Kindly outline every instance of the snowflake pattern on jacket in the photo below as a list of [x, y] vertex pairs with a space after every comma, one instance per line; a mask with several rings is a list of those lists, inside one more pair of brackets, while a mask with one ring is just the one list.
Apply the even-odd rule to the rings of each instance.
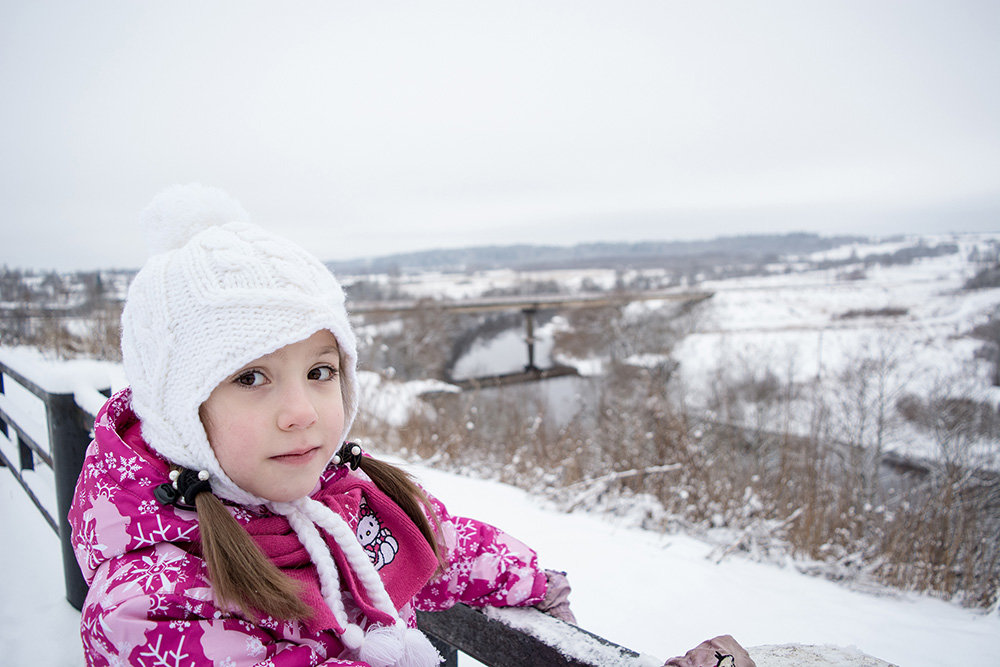
[[[204, 561], [196, 554], [199, 537], [196, 513], [157, 503], [152, 490], [168, 480], [169, 465], [142, 441], [139, 420], [130, 407], [131, 392], [126, 389], [112, 397], [97, 416], [94, 441], [90, 445], [69, 514], [74, 552], [90, 588], [81, 616], [81, 636], [88, 666], [123, 665], [184, 667], [214, 665], [225, 667], [311, 667], [317, 665], [365, 665], [355, 660], [338, 658], [344, 650], [336, 633], [310, 630], [303, 623], [266, 617], [255, 623], [215, 600]], [[448, 567], [431, 578], [398, 612], [411, 627], [415, 626], [415, 610], [440, 611], [460, 602], [475, 606], [528, 606], [543, 599], [547, 583], [533, 550], [495, 527], [471, 519], [450, 516], [442, 504], [431, 497], [440, 519], [440, 539], [446, 547]], [[243, 526], [269, 513], [265, 508], [229, 506], [231, 513]], [[363, 474], [331, 466], [320, 479], [320, 489], [344, 476]], [[366, 623], [348, 592], [343, 595], [352, 622]], [[357, 532], [362, 512], [335, 508]]]

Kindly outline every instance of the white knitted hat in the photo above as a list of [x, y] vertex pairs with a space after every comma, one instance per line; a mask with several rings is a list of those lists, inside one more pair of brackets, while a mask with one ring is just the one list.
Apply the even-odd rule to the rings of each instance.
[[122, 349], [124, 370], [132, 389], [132, 406], [142, 421], [142, 434], [151, 447], [171, 462], [195, 471], [208, 470], [215, 495], [243, 504], [263, 504], [267, 502], [241, 489], [224, 473], [209, 443], [197, 410], [218, 384], [248, 363], [326, 328], [336, 337], [341, 353], [341, 378], [345, 417], [343, 442], [357, 413], [356, 339], [348, 321], [343, 290], [329, 270], [304, 249], [247, 222], [247, 215], [238, 203], [221, 190], [196, 185], [172, 186], [157, 196], [141, 214], [153, 254], [131, 284], [122, 315]]
[[[173, 463], [193, 471], [208, 471], [213, 494], [241, 504], [264, 505], [286, 517], [316, 566], [324, 599], [336, 618], [342, 642], [350, 652], [374, 667], [428, 667], [439, 663], [437, 651], [419, 631], [407, 628], [394, 606], [377, 571], [345, 520], [325, 505], [307, 496], [285, 504], [260, 498], [237, 486], [223, 471], [211, 447], [199, 416], [199, 408], [218, 384], [252, 361], [327, 328], [339, 344], [345, 421], [340, 440], [344, 441], [357, 413], [356, 339], [348, 321], [343, 290], [328, 269], [302, 248], [248, 223], [243, 207], [221, 190], [195, 185], [171, 187], [156, 197], [142, 214], [153, 255], [131, 283], [122, 317], [122, 350], [125, 373], [132, 387], [132, 408], [141, 419], [143, 436], [152, 448]], [[378, 610], [394, 619], [393, 626], [373, 625], [366, 630], [349, 620], [341, 595], [341, 580], [334, 561], [317, 525], [332, 535]]]

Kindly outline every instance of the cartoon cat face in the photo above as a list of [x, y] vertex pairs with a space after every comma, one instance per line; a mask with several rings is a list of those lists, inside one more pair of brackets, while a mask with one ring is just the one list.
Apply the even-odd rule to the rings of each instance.
[[380, 526], [375, 516], [369, 514], [361, 517], [356, 530], [357, 537], [360, 543], [364, 546], [371, 544], [379, 534]]

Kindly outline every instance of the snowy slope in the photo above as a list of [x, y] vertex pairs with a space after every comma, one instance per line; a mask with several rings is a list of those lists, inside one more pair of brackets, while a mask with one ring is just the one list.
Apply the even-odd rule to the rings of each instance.
[[[472, 515], [495, 523], [537, 548], [543, 565], [568, 570], [574, 589], [571, 601], [582, 626], [621, 644], [663, 658], [682, 653], [703, 639], [728, 632], [746, 646], [793, 643], [850, 646], [897, 664], [911, 666], [990, 664], [1000, 632], [1000, 616], [977, 613], [952, 604], [915, 595], [877, 595], [854, 592], [833, 583], [796, 573], [793, 569], [755, 563], [732, 557], [717, 565], [706, 557], [711, 547], [685, 536], [663, 536], [617, 525], [594, 516], [557, 513], [521, 491], [500, 484], [463, 478], [418, 466], [411, 470], [455, 512]], [[12, 537], [0, 552], [0, 645], [3, 649], [2, 665], [77, 667], [83, 664], [77, 636], [79, 615], [65, 602], [57, 540], [28, 502], [10, 474], [0, 470], [0, 523]]]
[[[1000, 289], [961, 291], [962, 285], [976, 270], [966, 257], [977, 242], [973, 238], [959, 243], [959, 253], [918, 260], [906, 265], [868, 267], [862, 279], [842, 280], [843, 268], [701, 283], [699, 287], [715, 293], [704, 305], [702, 316], [674, 356], [681, 361], [685, 379], [695, 386], [702, 383], [727, 354], [766, 362], [773, 359], [777, 368], [786, 368], [792, 359], [795, 380], [835, 375], [862, 348], [883, 345], [892, 346], [906, 366], [900, 377], [924, 376], [928, 369], [956, 370], [969, 360], [979, 343], [968, 337], [971, 328], [986, 321], [990, 313], [1000, 305]], [[901, 313], [896, 316], [844, 317], [851, 312], [874, 311], [891, 308]]]

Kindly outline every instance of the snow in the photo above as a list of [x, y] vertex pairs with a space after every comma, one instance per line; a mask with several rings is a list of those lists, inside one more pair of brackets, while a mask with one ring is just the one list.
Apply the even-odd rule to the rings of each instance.
[[883, 592], [877, 595], [853, 591], [835, 583], [801, 574], [793, 569], [731, 557], [715, 565], [710, 545], [685, 535], [661, 535], [631, 527], [627, 519], [616, 521], [583, 513], [561, 514], [527, 493], [496, 483], [465, 478], [414, 466], [413, 473], [455, 513], [471, 515], [497, 525], [537, 549], [543, 566], [567, 571], [573, 588], [571, 603], [580, 625], [610, 640], [643, 653], [666, 657], [683, 654], [702, 640], [722, 634], [731, 634], [744, 646], [792, 644], [852, 646], [866, 653], [900, 665], [965, 664], [989, 655], [1000, 632], [1000, 616], [983, 614], [923, 596]]
[[855, 649], [827, 645], [822, 646], [782, 645], [755, 647], [751, 656], [759, 667], [794, 667], [806, 665], [813, 667], [819, 667], [827, 665], [831, 667], [881, 667], [891, 664], [868, 656]]
[[421, 394], [432, 392], [454, 392], [461, 391], [455, 385], [435, 380], [420, 380], [401, 383], [383, 382], [379, 374], [368, 371], [358, 371], [358, 379], [361, 410], [377, 414], [382, 421], [393, 426], [403, 426], [414, 411], [428, 408], [418, 399]]
[[0, 352], [0, 361], [13, 368], [36, 383], [40, 388], [51, 393], [71, 393], [82, 388], [101, 389], [111, 387], [114, 391], [126, 385], [120, 364], [86, 359], [58, 360], [29, 347], [1, 347]]
[[[884, 358], [891, 369], [890, 392], [898, 396], [907, 393], [922, 397], [957, 396], [996, 403], [999, 395], [990, 387], [988, 362], [973, 357], [982, 343], [968, 334], [1000, 308], [1000, 289], [960, 290], [977, 267], [968, 259], [973, 249], [997, 237], [988, 235], [943, 239], [958, 244], [958, 253], [916, 260], [912, 264], [866, 267], [864, 279], [843, 280], [838, 276], [845, 268], [706, 282], [698, 286], [715, 294], [701, 306], [693, 330], [672, 351], [689, 406], [704, 408], [720, 375], [771, 371], [780, 379], [805, 384], [815, 383], [819, 392], [829, 395], [841, 388], [834, 379], [866, 358]], [[887, 446], [905, 455], [935, 456], [935, 446], [926, 436], [901, 427]], [[856, 247], [858, 257], [873, 253], [886, 254], [903, 247], [900, 242]], [[996, 467], [1000, 462], [988, 460], [997, 453], [987, 451], [981, 464]], [[850, 250], [827, 253], [830, 257], [850, 255]], [[884, 309], [892, 309], [897, 315], [877, 315]]]
[[561, 270], [519, 271], [508, 269], [495, 269], [458, 274], [427, 271], [408, 276], [395, 283], [398, 288], [412, 298], [451, 299], [465, 299], [479, 296], [488, 290], [501, 290], [517, 288], [523, 280], [529, 279], [539, 283], [554, 281], [571, 290], [579, 290], [588, 283], [604, 289], [609, 289], [614, 286], [616, 277], [615, 271], [608, 269], [583, 269]]
[[[734, 555], [715, 565], [710, 545], [684, 535], [661, 535], [628, 526], [628, 522], [581, 513], [563, 514], [525, 492], [501, 484], [462, 477], [412, 464], [407, 467], [455, 513], [470, 515], [494, 523], [538, 550], [542, 566], [567, 570], [573, 589], [570, 601], [582, 627], [641, 653], [665, 657], [681, 654], [712, 635], [731, 634], [746, 647], [794, 644], [839, 646], [846, 656], [858, 651], [901, 665], [979, 664], [992, 655], [1000, 632], [1000, 614], [988, 615], [924, 596], [884, 592], [875, 594], [853, 591], [835, 583], [798, 573], [794, 568], [751, 562]], [[79, 614], [65, 601], [58, 541], [9, 473], [0, 474], [0, 522], [14, 536], [0, 553], [0, 568], [9, 574], [0, 582], [0, 646], [5, 647], [4, 665], [83, 666], [78, 637]]]
[[65, 599], [60, 545], [57, 537], [45, 522], [9, 472], [0, 469], [0, 522], [8, 538], [0, 554], [0, 571], [5, 573], [0, 583], [0, 644], [3, 648], [3, 664], [17, 667], [30, 665], [41, 667], [80, 667], [84, 664], [78, 631], [80, 614], [73, 609]]
[[620, 650], [610, 645], [600, 642], [596, 637], [586, 636], [568, 632], [564, 623], [529, 608], [488, 608], [484, 611], [487, 616], [532, 636], [557, 649], [561, 655], [573, 657], [588, 664], [605, 665], [627, 665], [627, 667], [661, 667], [663, 660], [652, 656], [640, 654], [637, 659], [624, 658]]

